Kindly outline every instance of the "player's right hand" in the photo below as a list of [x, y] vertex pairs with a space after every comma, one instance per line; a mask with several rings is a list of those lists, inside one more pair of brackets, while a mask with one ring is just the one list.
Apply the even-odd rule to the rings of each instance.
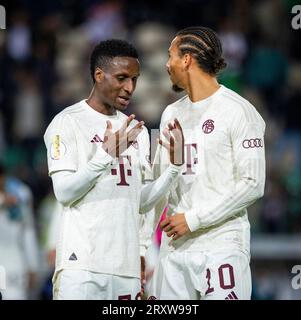
[[119, 157], [124, 151], [130, 147], [130, 146], [136, 139], [139, 134], [143, 129], [144, 122], [142, 121], [138, 122], [131, 130], [127, 130], [129, 125], [136, 116], [132, 113], [118, 131], [114, 132], [112, 130], [112, 124], [108, 119], [106, 130], [104, 136], [104, 141], [102, 147], [105, 151], [113, 157]]

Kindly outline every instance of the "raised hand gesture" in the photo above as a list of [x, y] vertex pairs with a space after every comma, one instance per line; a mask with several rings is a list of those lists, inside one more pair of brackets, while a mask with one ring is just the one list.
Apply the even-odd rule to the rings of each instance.
[[136, 139], [139, 134], [143, 129], [144, 122], [142, 121], [138, 122], [133, 128], [127, 131], [128, 127], [131, 122], [136, 116], [132, 113], [118, 131], [114, 132], [112, 130], [112, 124], [108, 119], [106, 130], [104, 134], [104, 141], [102, 147], [105, 151], [113, 157], [119, 157]]
[[175, 165], [182, 165], [184, 162], [184, 137], [182, 129], [180, 124], [178, 120], [175, 118], [174, 120], [174, 124], [170, 123], [169, 122], [167, 126], [168, 127], [163, 130], [163, 134], [169, 143], [162, 141], [162, 139], [159, 139], [159, 143], [164, 147], [166, 148], [169, 153], [170, 158], [170, 162]]

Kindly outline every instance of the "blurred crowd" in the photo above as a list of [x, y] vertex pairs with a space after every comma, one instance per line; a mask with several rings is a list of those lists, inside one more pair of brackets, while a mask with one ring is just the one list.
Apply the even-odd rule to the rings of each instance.
[[43, 260], [42, 285], [38, 286], [34, 297], [49, 298], [51, 289], [50, 280], [53, 263], [53, 231], [49, 229], [54, 214], [60, 210], [54, 199], [51, 182], [47, 172], [46, 151], [43, 141], [44, 131], [53, 117], [64, 108], [88, 96], [92, 86], [89, 71], [89, 58], [92, 48], [101, 40], [109, 38], [126, 38], [138, 48], [142, 70], [132, 104], [127, 112], [136, 114], [137, 118], [145, 121], [149, 130], [158, 128], [162, 111], [170, 103], [179, 98], [178, 94], [172, 92], [165, 66], [167, 59], [167, 49], [177, 30], [190, 25], [202, 25], [210, 27], [217, 31], [222, 41], [224, 53], [228, 66], [219, 78], [220, 82], [245, 97], [259, 110], [267, 125], [265, 142], [266, 146], [267, 172], [265, 197], [250, 208], [249, 215], [253, 233], [288, 234], [301, 233], [301, 120], [298, 116], [297, 108], [301, 101], [301, 51], [300, 30], [293, 30], [291, 26], [291, 8], [298, 2], [293, 0], [243, 0], [221, 1], [217, 0], [157, 1], [101, 1], [93, 0], [45, 1], [21, 0], [4, 3], [7, 15], [7, 30], [0, 30], [0, 162], [4, 166], [6, 175], [15, 177], [24, 183], [32, 192], [32, 226], [36, 233], [39, 255], [38, 259]]

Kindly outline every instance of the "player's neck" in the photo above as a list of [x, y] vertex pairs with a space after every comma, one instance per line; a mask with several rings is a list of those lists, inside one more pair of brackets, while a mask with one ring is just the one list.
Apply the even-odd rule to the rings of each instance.
[[220, 86], [216, 78], [204, 73], [196, 75], [191, 75], [188, 80], [188, 84], [186, 90], [187, 93], [189, 97], [192, 102], [196, 102], [205, 99], [209, 97], [213, 94], [218, 90]]
[[101, 102], [101, 98], [98, 96], [97, 91], [93, 88], [90, 94], [90, 95], [86, 101], [90, 107], [99, 112], [105, 115], [114, 115], [116, 114], [116, 110], [115, 108]]

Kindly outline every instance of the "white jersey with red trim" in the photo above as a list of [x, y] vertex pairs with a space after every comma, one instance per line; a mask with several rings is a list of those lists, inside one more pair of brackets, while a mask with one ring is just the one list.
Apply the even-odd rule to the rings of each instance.
[[[265, 161], [264, 142], [265, 122], [255, 108], [246, 100], [228, 88], [221, 86], [216, 92], [206, 99], [194, 103], [186, 96], [167, 107], [162, 116], [160, 128], [162, 132], [168, 122], [176, 118], [180, 121], [185, 137], [185, 146], [186, 168], [175, 185], [172, 189], [166, 202], [162, 201], [156, 208], [157, 219], [168, 202], [168, 215], [176, 213], [184, 213], [191, 233], [182, 237], [175, 241], [163, 234], [161, 249], [162, 253], [173, 250], [208, 250], [226, 247], [239, 249], [249, 254], [250, 238], [250, 227], [247, 215], [247, 207], [263, 195], [265, 179]], [[155, 177], [160, 175], [168, 164], [168, 155], [164, 148], [158, 147], [155, 159], [154, 170]]]
[[[64, 206], [61, 220], [57, 251], [56, 271], [63, 269], [79, 269], [122, 276], [135, 277], [140, 278], [139, 229], [139, 214], [140, 192], [143, 181], [151, 177], [151, 171], [149, 163], [149, 136], [145, 127], [132, 145], [116, 160], [108, 167], [107, 172], [99, 177], [95, 185], [80, 199], [69, 206]], [[47, 148], [49, 174], [63, 170], [76, 171], [90, 161], [97, 149], [101, 147], [106, 127], [106, 121], [110, 120], [114, 131], [118, 130], [128, 117], [119, 111], [114, 116], [106, 116], [93, 109], [83, 100], [78, 103], [65, 109], [54, 118], [48, 127], [44, 137]], [[134, 120], [129, 126], [133, 126], [138, 122]]]

